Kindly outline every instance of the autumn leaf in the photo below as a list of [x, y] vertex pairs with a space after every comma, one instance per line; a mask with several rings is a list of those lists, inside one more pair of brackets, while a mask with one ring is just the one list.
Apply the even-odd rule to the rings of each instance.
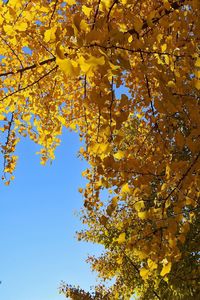
[[94, 72], [98, 67], [99, 66], [101, 66], [105, 64], [105, 60], [104, 56], [99, 57], [99, 58], [92, 56], [91, 56], [87, 59], [81, 56], [78, 61], [81, 69], [83, 72], [89, 76], [93, 76]]
[[127, 183], [123, 185], [121, 189], [122, 194], [123, 193], [130, 194], [131, 192], [131, 190], [128, 184], [129, 183]]
[[90, 16], [90, 14], [92, 10], [92, 8], [88, 7], [85, 5], [83, 5], [82, 8], [83, 13], [89, 18]]
[[166, 274], [170, 273], [171, 269], [171, 264], [172, 266], [171, 262], [167, 262], [169, 263], [164, 264], [161, 272], [160, 274], [163, 278]]
[[114, 157], [119, 160], [123, 158], [124, 158], [125, 154], [123, 151], [119, 150], [118, 152], [114, 154]]
[[152, 271], [152, 270], [157, 269], [158, 266], [156, 262], [155, 262], [150, 259], [147, 260], [147, 261], [149, 269]]
[[[87, 169], [81, 174], [85, 179], [85, 185], [81, 191], [83, 200], [81, 214], [85, 229], [79, 234], [79, 239], [101, 245], [105, 251], [97, 258], [89, 258], [92, 268], [102, 280], [111, 279], [111, 286], [105, 289], [99, 284], [95, 289], [99, 294], [89, 297], [87, 293], [71, 286], [62, 290], [63, 296], [81, 300], [83, 295], [93, 299], [109, 297], [113, 299], [132, 297], [137, 294], [139, 297], [153, 299], [158, 295], [161, 299], [170, 298], [181, 293], [184, 299], [198, 298], [198, 286], [195, 278], [199, 278], [198, 255], [190, 255], [199, 252], [199, 178], [199, 89], [200, 69], [198, 28], [196, 20], [200, 18], [199, 1], [149, 1], [145, 0], [141, 3], [128, 0], [116, 1], [112, 0], [90, 1], [50, 1], [48, 5], [45, 1], [31, 1], [10, 0], [0, 2], [0, 25], [1, 29], [0, 50], [0, 129], [1, 135], [0, 152], [2, 156], [2, 181], [11, 183], [17, 164], [16, 151], [18, 143], [23, 143], [24, 137], [29, 138], [40, 147], [39, 154], [42, 166], [55, 159], [56, 149], [62, 141], [65, 130], [73, 131], [78, 134], [82, 145], [78, 154], [87, 165]], [[190, 290], [183, 282], [180, 277], [190, 284]], [[66, 169], [63, 165], [63, 175]]]
[[144, 267], [140, 269], [140, 276], [141, 276], [143, 280], [147, 280], [149, 275], [149, 270]]
[[117, 244], [123, 244], [126, 240], [126, 234], [125, 233], [121, 233], [117, 239], [115, 241], [119, 243]]

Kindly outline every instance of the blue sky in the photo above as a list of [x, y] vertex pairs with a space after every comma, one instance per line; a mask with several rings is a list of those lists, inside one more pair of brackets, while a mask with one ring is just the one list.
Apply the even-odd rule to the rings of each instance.
[[95, 274], [90, 271], [90, 266], [84, 262], [88, 254], [97, 253], [100, 248], [99, 246], [76, 241], [75, 235], [75, 231], [82, 227], [81, 220], [73, 213], [82, 207], [82, 196], [78, 191], [78, 187], [84, 186], [84, 180], [81, 175], [87, 164], [76, 157], [80, 144], [78, 134], [70, 132], [64, 132], [61, 145], [56, 152], [56, 158], [51, 166], [41, 166], [39, 162], [39, 156], [35, 154], [39, 149], [37, 145], [27, 139], [23, 139], [18, 146], [17, 154], [19, 155], [19, 159], [17, 169], [15, 173], [16, 179], [7, 187], [0, 181], [0, 234], [1, 238], [0, 255], [0, 279], [2, 283], [0, 286], [0, 300], [61, 300], [66, 298], [58, 294], [58, 289], [61, 279], [71, 284], [77, 284], [86, 289], [95, 283]]

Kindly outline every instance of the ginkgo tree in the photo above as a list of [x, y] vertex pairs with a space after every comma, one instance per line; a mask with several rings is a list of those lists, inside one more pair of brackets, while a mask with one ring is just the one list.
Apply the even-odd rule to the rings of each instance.
[[[85, 146], [80, 148], [80, 155], [88, 162], [90, 167], [82, 173], [89, 180], [85, 188], [79, 188], [85, 201], [81, 219], [88, 229], [78, 234], [78, 238], [104, 245], [105, 251], [99, 258], [89, 257], [92, 268], [97, 271], [103, 282], [97, 286], [93, 295], [78, 288], [62, 285], [61, 292], [73, 299], [129, 299], [134, 295], [140, 299], [198, 299], [200, 291], [199, 284], [200, 273], [199, 258], [199, 206], [200, 186], [199, 169], [200, 145], [199, 141], [200, 61], [199, 49], [200, 31], [199, 15], [200, 5], [199, 0], [156, 0], [122, 0], [74, 1], [9, 0], [0, 2], [0, 101], [1, 141], [0, 146], [4, 161], [2, 178], [8, 186], [13, 178], [17, 160], [15, 150], [22, 136], [27, 136], [40, 146], [41, 165], [54, 158], [54, 152], [61, 140], [63, 126], [78, 133]], [[114, 279], [108, 288], [104, 286], [104, 280]], [[116, 94], [118, 88], [122, 91]]]

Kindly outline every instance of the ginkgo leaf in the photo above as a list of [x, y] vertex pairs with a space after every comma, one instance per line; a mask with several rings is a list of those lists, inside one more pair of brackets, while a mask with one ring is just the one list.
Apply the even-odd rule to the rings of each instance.
[[82, 8], [82, 10], [87, 17], [89, 18], [90, 16], [90, 14], [92, 10], [92, 8], [88, 7], [85, 5], [83, 5]]
[[124, 158], [125, 154], [124, 155], [124, 151], [119, 150], [118, 152], [113, 155], [116, 159], [120, 160], [120, 159]]
[[139, 201], [137, 202], [136, 202], [134, 206], [137, 212], [138, 211], [139, 211], [145, 207], [144, 202], [145, 201]]
[[26, 31], [26, 30], [28, 26], [29, 25], [25, 22], [21, 22], [19, 23], [14, 27], [19, 31]]
[[74, 67], [73, 62], [69, 59], [67, 58], [61, 59], [58, 57], [57, 56], [56, 62], [57, 64], [60, 68], [65, 74], [67, 76], [76, 76], [77, 74], [76, 68]]
[[141, 276], [143, 280], [147, 280], [149, 276], [149, 270], [144, 267], [140, 269], [140, 276]]
[[13, 26], [9, 25], [3, 25], [3, 28], [6, 33], [11, 35], [14, 34], [14, 30]]
[[55, 40], [56, 42], [56, 33], [57, 27], [52, 27], [54, 28], [51, 28], [45, 31], [44, 36], [44, 41], [48, 43], [50, 41], [54, 42]]
[[90, 58], [89, 59], [85, 59], [85, 58], [81, 56], [78, 61], [80, 65], [80, 67], [82, 71], [90, 76], [91, 75], [93, 75], [93, 72], [100, 66], [105, 64], [105, 60], [104, 56], [98, 57], [90, 56]]
[[[142, 1], [123, 0], [79, 1], [32, 1], [10, 0], [0, 2], [1, 43], [0, 48], [0, 130], [1, 136], [0, 151], [3, 164], [2, 177], [3, 181], [11, 181], [16, 165], [15, 151], [19, 140], [23, 142], [23, 137], [28, 137], [41, 147], [39, 154], [43, 165], [55, 158], [55, 149], [61, 142], [65, 129], [76, 132], [83, 146], [78, 153], [89, 167], [81, 174], [86, 178], [85, 186], [79, 190], [83, 198], [82, 220], [86, 226], [78, 237], [89, 242], [100, 244], [107, 250], [97, 258], [91, 259], [92, 267], [103, 280], [111, 279], [111, 285], [108, 291], [112, 299], [126, 298], [136, 293], [140, 297], [152, 298], [157, 295], [163, 299], [181, 294], [186, 300], [189, 292], [197, 294], [196, 280], [191, 280], [199, 277], [198, 262], [198, 255], [190, 255], [198, 252], [199, 233], [196, 226], [199, 222], [199, 189], [198, 170], [200, 165], [199, 158], [199, 90], [200, 68], [198, 26], [192, 26], [199, 15], [199, 1], [146, 0]], [[84, 295], [78, 289], [69, 288], [69, 292], [79, 300]], [[182, 283], [181, 278], [189, 279], [190, 291]], [[97, 291], [101, 293], [102, 289], [98, 284]], [[190, 269], [192, 276], [186, 271]], [[176, 268], [171, 267], [172, 262]]]
[[121, 233], [117, 239], [115, 240], [119, 243], [117, 244], [121, 244], [125, 242], [126, 240], [126, 234], [125, 233]]
[[169, 164], [168, 165], [167, 163], [165, 172], [166, 176], [167, 181], [170, 177], [171, 170]]
[[196, 89], [200, 90], [200, 79], [196, 79], [194, 82], [194, 85]]
[[165, 52], [167, 48], [167, 44], [163, 44], [161, 47], [161, 51], [164, 52]]
[[163, 278], [166, 274], [170, 273], [172, 264], [173, 263], [169, 262], [165, 264], [164, 263], [161, 273], [160, 274]]
[[143, 260], [147, 258], [148, 256], [148, 254], [140, 250], [141, 251], [137, 250], [135, 251], [137, 256], [140, 260]]
[[138, 217], [142, 220], [146, 219], [147, 217], [148, 216], [146, 211], [142, 212], [138, 212]]
[[198, 57], [195, 63], [196, 68], [197, 67], [200, 67], [200, 58]]
[[[77, 127], [76, 123], [72, 122], [74, 123], [72, 123], [68, 126], [73, 130], [75, 131]], [[71, 74], [72, 76], [73, 72], [67, 75], [70, 75]]]
[[116, 262], [117, 260], [117, 264], [121, 265], [123, 262], [123, 257], [118, 257], [120, 258], [117, 258]]
[[162, 41], [163, 35], [164, 34], [158, 34], [156, 37], [157, 40], [160, 44], [161, 39]]
[[65, 54], [64, 49], [61, 43], [62, 42], [58, 42], [56, 45], [56, 51], [55, 49], [56, 55], [59, 59], [64, 59], [65, 58]]
[[155, 262], [150, 259], [148, 259], [147, 262], [149, 269], [152, 270], [157, 269], [158, 266], [156, 262]]
[[163, 0], [165, 9], [170, 10], [171, 6], [168, 0]]
[[103, 8], [108, 9], [111, 7], [111, 1], [113, 0], [101, 0], [100, 3], [99, 9], [102, 11], [105, 9]]
[[83, 188], [79, 188], [78, 190], [81, 194], [83, 192]]
[[67, 4], [70, 5], [75, 5], [76, 4], [76, 0], [66, 0]]
[[131, 192], [131, 190], [128, 184], [129, 183], [127, 183], [123, 185], [121, 189], [122, 194], [123, 193], [130, 194]]
[[109, 152], [110, 150], [110, 144], [108, 143], [101, 143], [100, 145], [99, 143], [98, 152], [98, 153], [103, 154], [104, 153], [105, 154]]
[[167, 84], [167, 86], [172, 87], [170, 88], [175, 88], [176, 86], [174, 82], [173, 81], [169, 81]]

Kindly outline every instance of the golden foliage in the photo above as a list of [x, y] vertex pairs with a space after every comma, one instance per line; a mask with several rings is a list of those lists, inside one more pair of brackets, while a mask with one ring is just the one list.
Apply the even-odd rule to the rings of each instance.
[[[41, 165], [53, 159], [55, 149], [59, 145], [63, 127], [78, 131], [81, 139], [85, 141], [85, 148], [80, 148], [80, 153], [91, 166], [83, 174], [88, 180], [85, 190], [80, 189], [84, 197], [83, 221], [88, 224], [89, 229], [80, 234], [80, 238], [105, 245], [106, 253], [97, 259], [91, 258], [92, 266], [104, 280], [115, 277], [115, 282], [108, 290], [98, 287], [98, 299], [128, 299], [135, 293], [142, 299], [174, 299], [196, 297], [198, 290], [196, 283], [199, 276], [198, 239], [200, 182], [199, 177], [199, 129], [200, 69], [199, 46], [199, 1], [195, 0], [168, 1], [132, 0], [70, 1], [10, 0], [0, 2], [0, 85], [0, 118], [2, 138], [0, 145], [4, 160], [3, 180], [8, 185], [12, 179], [17, 160], [15, 149], [22, 136], [27, 136], [40, 145]], [[92, 299], [90, 295], [75, 289], [68, 289], [68, 295], [73, 295], [71, 299]], [[107, 190], [108, 201], [103, 201], [102, 190]], [[183, 285], [183, 281], [189, 281], [189, 287]], [[79, 298], [80, 294], [89, 298]]]

